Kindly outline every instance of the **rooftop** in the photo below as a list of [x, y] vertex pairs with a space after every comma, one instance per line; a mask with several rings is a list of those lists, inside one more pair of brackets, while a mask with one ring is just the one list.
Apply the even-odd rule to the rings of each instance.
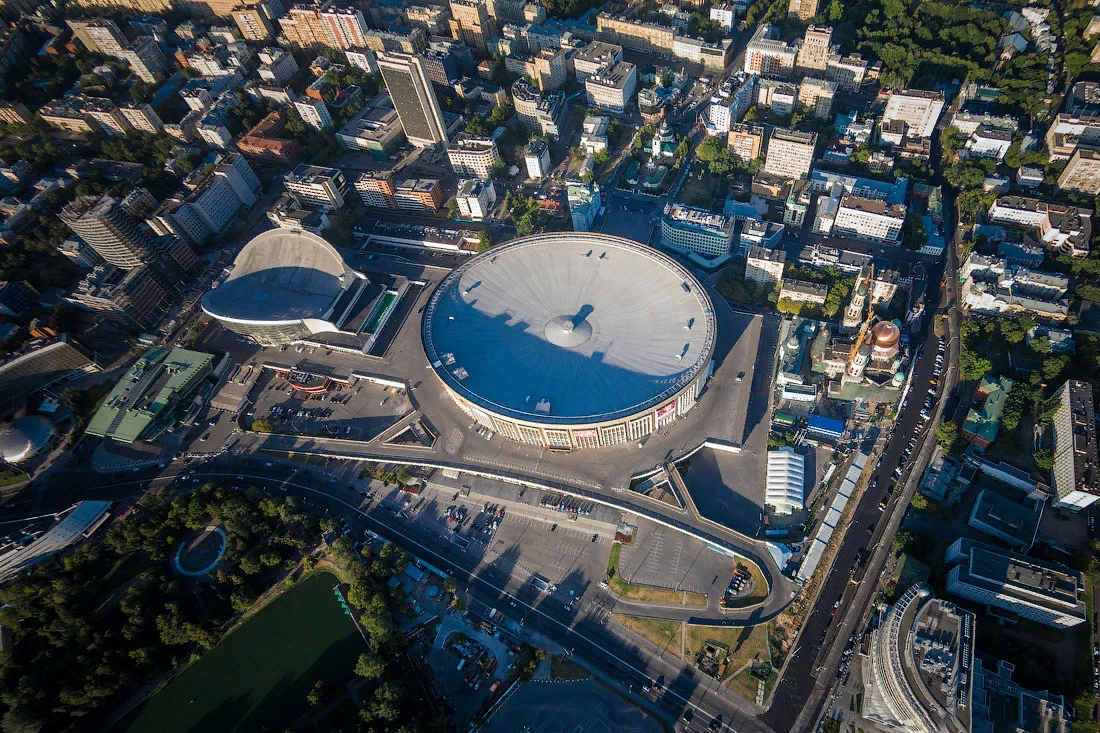
[[709, 362], [715, 338], [715, 320], [709, 296], [688, 271], [658, 251], [627, 240], [598, 234], [572, 232], [520, 238], [475, 257], [448, 275], [434, 293], [423, 318], [423, 335], [428, 358], [448, 387], [473, 404], [519, 419], [556, 424], [583, 424], [626, 417], [663, 402], [689, 384]]

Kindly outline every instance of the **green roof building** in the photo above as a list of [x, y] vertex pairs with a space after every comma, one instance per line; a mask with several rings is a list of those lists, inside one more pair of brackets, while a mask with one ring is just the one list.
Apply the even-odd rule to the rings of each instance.
[[974, 402], [982, 401], [981, 407], [971, 407], [962, 428], [962, 434], [971, 443], [983, 449], [988, 447], [996, 438], [999, 429], [1001, 416], [1009, 392], [1015, 382], [1007, 377], [993, 378], [988, 376], [983, 377], [975, 392]]
[[212, 370], [214, 357], [209, 354], [179, 348], [173, 349], [155, 348], [146, 352], [114, 387], [87, 427], [86, 433], [126, 443], [155, 439], [176, 419], [189, 402], [199, 384]]

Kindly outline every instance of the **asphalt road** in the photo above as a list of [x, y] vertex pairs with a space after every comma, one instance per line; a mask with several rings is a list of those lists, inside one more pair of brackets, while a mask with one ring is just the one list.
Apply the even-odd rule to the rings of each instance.
[[[904, 513], [906, 506], [899, 506], [900, 486], [888, 507], [889, 513], [879, 510], [878, 503], [888, 497], [887, 490], [893, 482], [893, 472], [898, 465], [909, 438], [920, 419], [919, 415], [932, 377], [937, 346], [936, 338], [926, 339], [932, 331], [932, 314], [937, 312], [941, 294], [939, 287], [942, 271], [939, 267], [929, 274], [926, 296], [926, 317], [920, 333], [912, 339], [913, 348], [925, 343], [916, 362], [907, 407], [900, 412], [893, 438], [886, 445], [878, 468], [873, 471], [870, 482], [877, 481], [876, 489], [865, 489], [851, 517], [849, 528], [833, 564], [834, 570], [826, 580], [813, 609], [804, 624], [798, 645], [790, 652], [799, 662], [788, 664], [785, 675], [779, 682], [771, 706], [763, 718], [775, 730], [793, 731], [798, 729], [796, 724], [806, 707], [818, 677], [832, 675], [835, 667], [812, 661], [819, 658], [819, 643], [823, 638], [827, 643], [821, 647], [821, 660], [835, 656], [830, 653], [834, 642], [842, 648], [847, 642], [847, 632], [826, 638], [833, 621], [834, 604], [841, 601], [851, 585], [848, 570], [855, 564], [859, 550], [875, 548], [877, 542], [890, 542], [878, 525], [885, 524], [892, 513]], [[877, 583], [877, 571], [870, 565], [857, 575], [861, 583]], [[934, 422], [929, 420], [924, 431], [932, 432]], [[811, 725], [817, 714], [808, 710]], [[923, 470], [916, 461], [911, 470]]]

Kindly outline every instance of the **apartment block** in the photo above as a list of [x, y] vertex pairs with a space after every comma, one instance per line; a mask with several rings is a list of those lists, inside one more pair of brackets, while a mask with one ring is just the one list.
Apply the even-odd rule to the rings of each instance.
[[799, 86], [798, 97], [799, 103], [808, 108], [815, 119], [828, 120], [831, 116], [833, 101], [839, 85], [835, 82], [813, 78], [804, 78]]
[[278, 19], [281, 34], [288, 44], [297, 47], [306, 49], [332, 45], [324, 23], [321, 18], [320, 9], [330, 4], [330, 0], [324, 4], [316, 3], [311, 5], [301, 4], [294, 5], [288, 8], [286, 14]]
[[748, 123], [731, 124], [727, 138], [727, 147], [735, 159], [744, 162], [750, 162], [758, 158], [762, 153], [765, 134], [765, 128], [759, 125]]
[[639, 22], [619, 16], [613, 16], [607, 13], [598, 13], [597, 18], [597, 34], [600, 40], [643, 52], [672, 54], [674, 46], [675, 31], [671, 28], [654, 24]]
[[811, 19], [817, 15], [819, 4], [819, 0], [789, 0], [788, 16], [797, 18], [802, 21], [806, 21]]
[[442, 186], [438, 180], [432, 179], [406, 179], [397, 182], [394, 191], [394, 200], [398, 209], [420, 211], [437, 211], [444, 201]]
[[1062, 113], [1056, 116], [1048, 129], [1044, 139], [1052, 161], [1068, 160], [1079, 146], [1092, 147], [1100, 147], [1100, 116], [1074, 115]]
[[525, 154], [524, 158], [529, 178], [537, 180], [548, 174], [551, 169], [551, 164], [548, 144], [544, 140], [536, 138], [528, 143], [525, 150]]
[[1074, 152], [1058, 180], [1058, 189], [1080, 192], [1095, 196], [1100, 193], [1100, 150], [1090, 148], [1078, 147]]
[[621, 46], [600, 41], [591, 41], [588, 45], [576, 52], [573, 56], [573, 65], [577, 81], [583, 83], [587, 77], [597, 73], [603, 69], [614, 65], [623, 60], [623, 50]]
[[1098, 473], [1096, 433], [1092, 385], [1087, 381], [1069, 380], [1058, 389], [1052, 399], [1057, 405], [1053, 420], [1053, 442], [1054, 464], [1051, 476], [1051, 488], [1054, 495], [1053, 506], [1076, 512], [1093, 504], [1100, 496], [1100, 477]]
[[817, 134], [802, 132], [775, 127], [772, 131], [768, 144], [767, 155], [763, 171], [770, 174], [796, 180], [808, 177], [813, 161], [814, 151], [817, 141]]
[[223, 232], [232, 225], [241, 209], [254, 206], [262, 187], [257, 177], [241, 154], [231, 153], [221, 157], [213, 167], [207, 170], [197, 170], [184, 181], [186, 191], [164, 201], [146, 217], [146, 222], [157, 235], [175, 235], [183, 241], [201, 245], [209, 236]]
[[828, 286], [824, 284], [786, 278], [781, 280], [781, 287], [778, 299], [793, 302], [802, 302], [820, 305], [825, 303], [828, 293]]
[[840, 204], [833, 226], [834, 235], [875, 242], [895, 244], [901, 242], [902, 230], [907, 212], [906, 206], [898, 204], [889, 204], [882, 201], [862, 198], [846, 193], [841, 199]]
[[541, 91], [550, 91], [564, 86], [566, 79], [566, 63], [564, 53], [559, 49], [542, 49], [528, 62], [531, 71], [531, 75], [537, 82]]
[[453, 37], [464, 42], [470, 47], [475, 49], [482, 55], [488, 55], [488, 41], [499, 34], [496, 21], [490, 14], [487, 4], [481, 0], [451, 0], [450, 7], [452, 17], [450, 21], [450, 29]]
[[750, 247], [747, 253], [745, 279], [763, 286], [770, 286], [781, 281], [786, 259], [786, 254], [784, 250], [758, 247]]
[[547, 93], [541, 93], [525, 79], [517, 79], [512, 86], [512, 99], [517, 116], [522, 124], [552, 139], [557, 139], [565, 107], [565, 95], [560, 89]]
[[111, 135], [123, 137], [133, 129], [129, 122], [118, 107], [108, 99], [87, 96], [84, 100], [84, 111], [92, 119], [106, 132]]
[[837, 83], [839, 90], [857, 92], [868, 78], [868, 63], [858, 54], [851, 54], [844, 56], [833, 54], [828, 61], [826, 67], [826, 79]]
[[469, 136], [460, 136], [447, 150], [448, 158], [455, 173], [459, 178], [466, 178], [489, 179], [494, 168], [503, 163], [494, 139], [488, 138], [480, 138]]
[[62, 298], [77, 308], [100, 313], [113, 320], [131, 325], [142, 331], [152, 331], [171, 304], [174, 297], [146, 266], [125, 270], [104, 263], [96, 267]]
[[342, 7], [330, 6], [320, 11], [320, 18], [333, 47], [342, 50], [366, 47], [366, 34], [368, 26], [361, 10], [353, 7]]
[[394, 199], [394, 193], [396, 185], [395, 174], [391, 169], [386, 171], [368, 171], [361, 173], [355, 182], [355, 188], [359, 193], [364, 205], [371, 207], [386, 208], [396, 208], [396, 203]]
[[811, 25], [806, 30], [801, 43], [798, 48], [796, 60], [796, 70], [804, 72], [825, 72], [832, 53], [831, 39], [832, 27], [824, 27]]
[[460, 216], [465, 219], [481, 221], [488, 217], [496, 201], [497, 197], [493, 182], [489, 180], [466, 179], [460, 182], [457, 190], [456, 199]]
[[266, 47], [256, 55], [261, 64], [257, 70], [259, 77], [268, 84], [277, 85], [282, 85], [289, 81], [299, 70], [298, 66], [292, 54], [278, 47]]
[[990, 223], [1005, 224], [1015, 224], [1032, 230], [1035, 239], [1049, 249], [1055, 249], [1079, 257], [1087, 256], [1090, 250], [1092, 212], [1086, 209], [1042, 201], [1037, 199], [1013, 196], [1004, 196], [995, 200], [988, 213]]
[[0, 102], [0, 122], [11, 124], [24, 124], [29, 122], [33, 119], [33, 115], [27, 107], [20, 102], [6, 102]]
[[796, 47], [787, 44], [780, 40], [780, 29], [776, 26], [762, 23], [754, 33], [745, 50], [744, 70], [748, 73], [767, 78], [788, 79], [794, 70], [796, 58]]
[[906, 124], [905, 134], [909, 137], [924, 138], [932, 135], [945, 103], [944, 92], [932, 92], [917, 90], [904, 90], [891, 93], [882, 117], [883, 122], [899, 120]]
[[154, 135], [162, 130], [165, 124], [149, 104], [125, 104], [118, 109], [126, 122], [133, 128]]
[[634, 64], [623, 61], [616, 64], [586, 78], [585, 85], [589, 105], [615, 112], [624, 112], [633, 98], [637, 84], [637, 70]]
[[274, 37], [274, 29], [271, 20], [261, 6], [241, 6], [234, 9], [231, 13], [233, 19], [241, 33], [243, 39], [247, 41], [258, 42], [268, 41]]
[[332, 118], [324, 101], [306, 98], [302, 100], [295, 102], [294, 106], [304, 122], [314, 128], [322, 130], [332, 127]]
[[308, 165], [300, 165], [284, 176], [284, 182], [287, 190], [308, 206], [327, 211], [334, 211], [343, 208], [349, 191], [346, 180], [342, 172], [337, 169]]

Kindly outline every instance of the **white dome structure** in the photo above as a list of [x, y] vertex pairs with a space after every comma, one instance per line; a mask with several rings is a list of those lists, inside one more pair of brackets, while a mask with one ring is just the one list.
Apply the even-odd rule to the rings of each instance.
[[50, 420], [40, 414], [17, 419], [0, 430], [0, 460], [10, 464], [16, 464], [28, 459], [42, 451], [48, 444], [54, 432], [54, 427]]

